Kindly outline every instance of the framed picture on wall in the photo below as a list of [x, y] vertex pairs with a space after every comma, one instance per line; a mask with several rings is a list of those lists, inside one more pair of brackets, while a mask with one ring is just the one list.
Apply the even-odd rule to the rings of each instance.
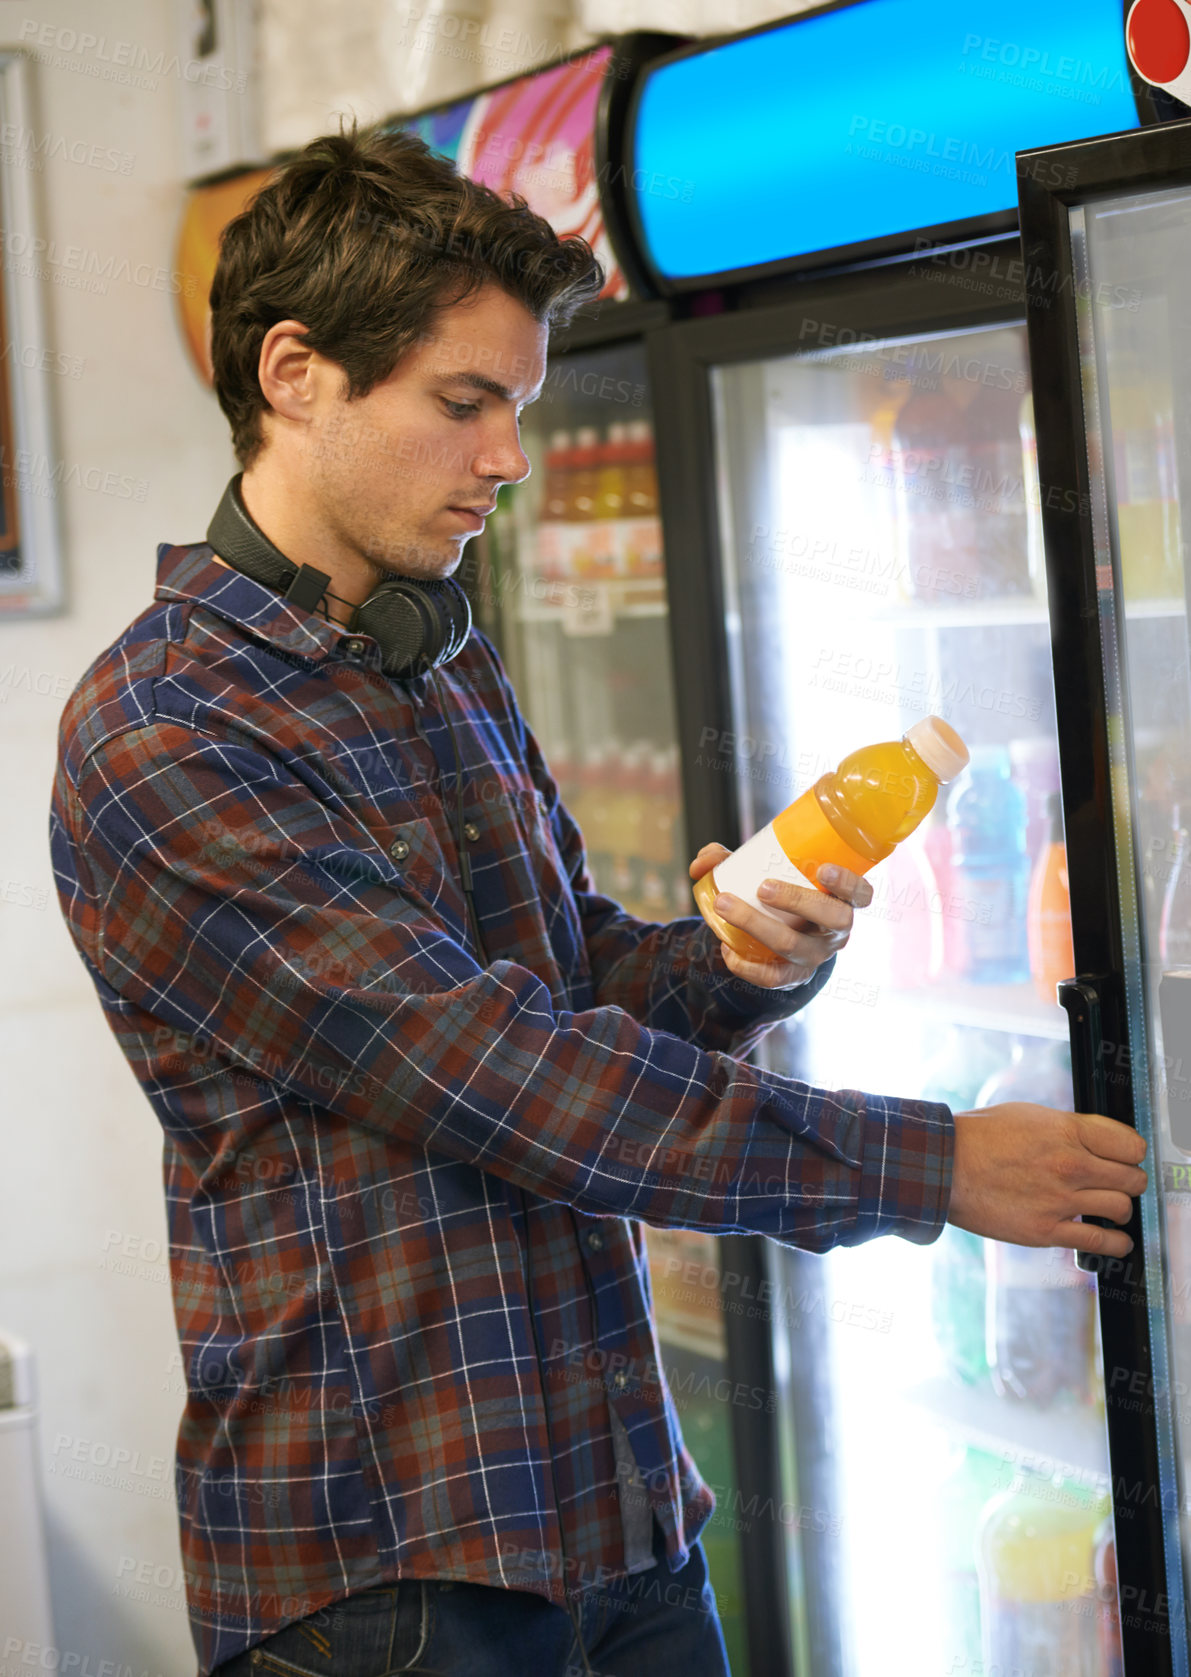
[[0, 619], [50, 614], [62, 609], [63, 595], [48, 384], [53, 358], [47, 346], [41, 303], [38, 231], [31, 164], [33, 159], [28, 64], [23, 54], [0, 52], [0, 217], [3, 236], [0, 259]]

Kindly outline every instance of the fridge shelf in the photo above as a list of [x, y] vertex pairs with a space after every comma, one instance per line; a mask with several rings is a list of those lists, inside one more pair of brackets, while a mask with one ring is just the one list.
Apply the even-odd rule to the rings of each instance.
[[1107, 1482], [1108, 1471], [1106, 1425], [1103, 1411], [1095, 1405], [1058, 1405], [1046, 1410], [999, 1397], [990, 1389], [966, 1387], [944, 1377], [934, 1377], [907, 1390], [908, 1401], [932, 1414], [953, 1436], [1014, 1464]]
[[[949, 977], [936, 986], [901, 991], [881, 984], [878, 1005], [951, 1024], [1007, 1033], [1034, 1036], [1066, 1041], [1068, 1037], [1067, 1016], [1057, 1004], [1050, 1008], [1041, 1002], [1031, 984], [990, 985], [966, 983]], [[834, 998], [828, 988], [816, 1004], [855, 1008], [855, 1000], [851, 995]]]
[[902, 629], [953, 629], [1043, 625], [1049, 622], [1046, 601], [1033, 597], [1027, 598], [990, 596], [966, 603], [935, 605], [911, 601], [864, 613], [857, 612], [850, 620], [850, 625], [865, 624], [884, 627], [893, 626]]

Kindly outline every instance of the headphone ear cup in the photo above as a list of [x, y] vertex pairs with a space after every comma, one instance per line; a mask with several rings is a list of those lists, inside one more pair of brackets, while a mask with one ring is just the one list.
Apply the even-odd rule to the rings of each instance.
[[380, 584], [357, 609], [352, 627], [372, 636], [381, 648], [383, 672], [397, 679], [419, 674], [452, 658], [463, 648], [472, 628], [471, 606], [462, 588], [452, 579], [423, 580], [397, 577]]
[[436, 584], [436, 590], [441, 589], [441, 594], [436, 592], [435, 604], [446, 629], [445, 649], [437, 662], [441, 663], [449, 661], [461, 651], [471, 633], [473, 622], [470, 602], [466, 593], [460, 585], [449, 577]]

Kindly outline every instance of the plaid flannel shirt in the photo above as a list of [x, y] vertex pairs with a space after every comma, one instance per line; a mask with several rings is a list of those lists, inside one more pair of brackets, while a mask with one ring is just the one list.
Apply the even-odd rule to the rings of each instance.
[[[437, 676], [395, 681], [381, 673], [377, 643], [302, 610], [193, 545], [159, 547], [156, 599], [87, 670], [64, 709], [49, 829], [61, 906], [112, 1029], [161, 1123], [174, 1307], [188, 1389], [177, 1441], [176, 1484], [188, 1602], [201, 1674], [334, 1599], [400, 1578], [458, 1579], [537, 1592], [562, 1605], [565, 1589], [647, 1566], [654, 1518], [676, 1571], [715, 1505], [685, 1446], [661, 1366], [641, 1224], [760, 1234], [815, 1250], [891, 1232], [925, 1243], [940, 1233], [949, 1194], [953, 1130], [947, 1107], [847, 1091], [826, 1094], [737, 1058], [824, 983], [776, 994], [734, 980], [701, 918], [643, 924], [593, 889], [581, 842], [490, 644], [479, 632]], [[454, 760], [439, 701], [450, 704], [461, 752], [470, 855], [488, 963], [480, 966], [469, 933], [453, 835]]]

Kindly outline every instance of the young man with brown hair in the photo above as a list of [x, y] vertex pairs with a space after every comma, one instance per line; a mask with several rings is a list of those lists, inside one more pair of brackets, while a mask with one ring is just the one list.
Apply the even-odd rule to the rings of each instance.
[[[409, 134], [324, 137], [286, 164], [226, 231], [212, 293], [215, 382], [244, 472], [219, 510], [228, 539], [159, 548], [156, 599], [86, 671], [64, 713], [50, 830], [61, 905], [112, 1026], [162, 1125], [174, 1302], [189, 1391], [178, 1437], [177, 1490], [191, 1620], [202, 1676], [263, 1671], [368, 1677], [390, 1672], [723, 1674], [727, 1664], [698, 1535], [714, 1504], [686, 1449], [656, 1352], [642, 1223], [768, 1236], [817, 1250], [889, 1233], [930, 1242], [947, 1219], [1002, 1239], [1124, 1253], [1128, 1237], [1072, 1220], [1085, 1212], [1124, 1222], [1143, 1183], [1141, 1141], [1123, 1125], [1021, 1104], [956, 1116], [934, 1103], [813, 1089], [739, 1058], [820, 989], [870, 887], [845, 873], [823, 894], [778, 883], [773, 921], [738, 903], [723, 912], [774, 950], [770, 963], [743, 962], [696, 917], [663, 926], [638, 922], [592, 888], [582, 844], [488, 640], [457, 625], [434, 641], [452, 573], [501, 486], [527, 476], [518, 415], [542, 388], [549, 328], [598, 295], [603, 276], [587, 245], [463, 178]], [[399, 597], [438, 650], [402, 664], [372, 603]], [[709, 844], [690, 867], [699, 878], [724, 851]]]

